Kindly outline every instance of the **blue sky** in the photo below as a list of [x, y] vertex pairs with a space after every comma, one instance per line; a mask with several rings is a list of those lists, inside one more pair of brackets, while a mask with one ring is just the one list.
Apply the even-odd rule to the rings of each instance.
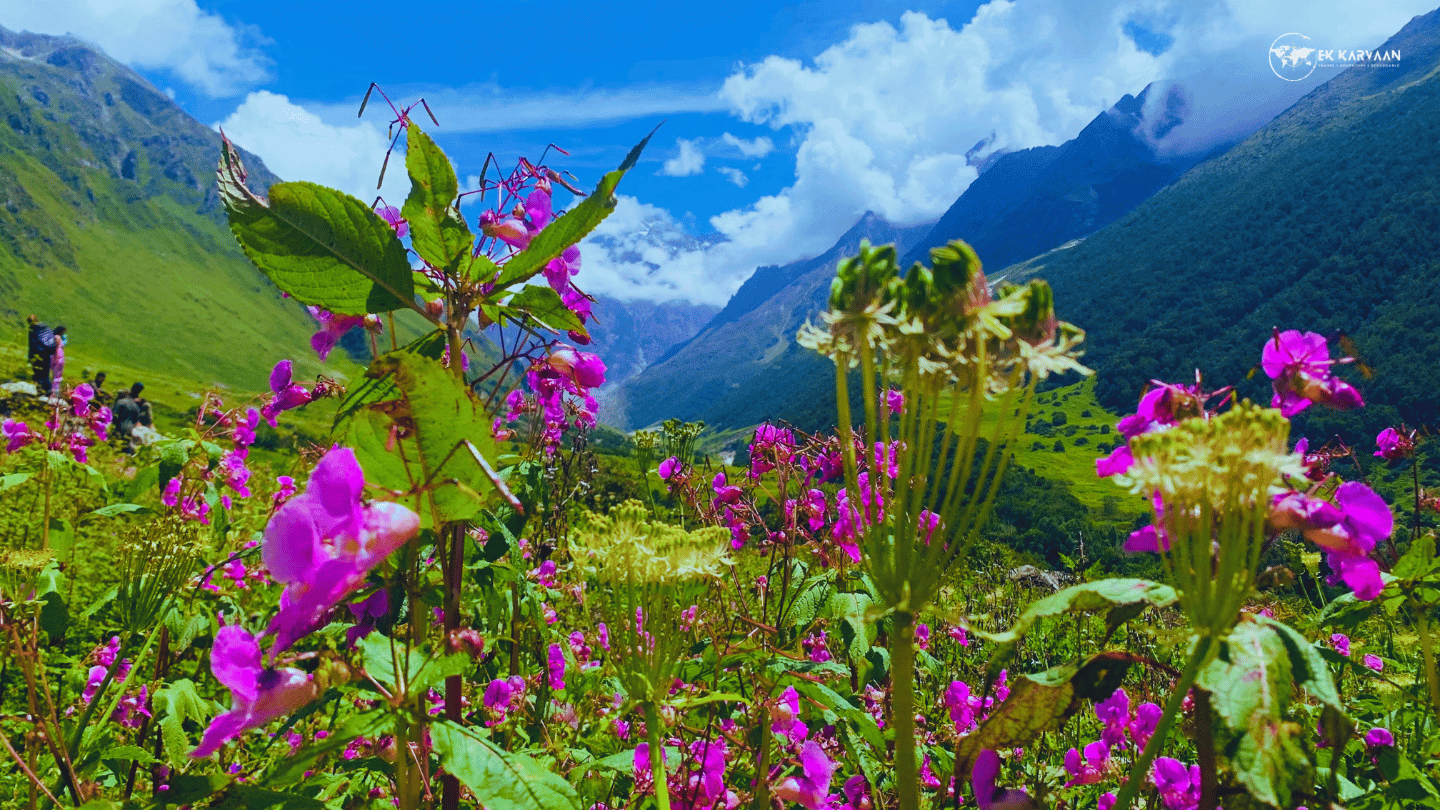
[[[491, 151], [507, 165], [554, 142], [571, 153], [548, 161], [591, 185], [662, 119], [666, 122], [621, 188], [620, 208], [584, 248], [580, 287], [608, 295], [722, 303], [758, 265], [780, 264], [823, 252], [868, 209], [899, 225], [935, 220], [977, 175], [964, 154], [983, 138], [1006, 150], [1062, 143], [1123, 96], [1156, 81], [1179, 83], [1191, 104], [1185, 123], [1155, 145], [1162, 151], [1192, 152], [1252, 130], [1334, 73], [1321, 70], [1304, 82], [1285, 82], [1270, 71], [1265, 54], [1275, 36], [1296, 30], [1336, 47], [1374, 47], [1436, 0], [1282, 2], [1278, 0], [961, 0], [829, 0], [825, 2], [555, 2], [516, 0], [506, 3], [231, 0], [0, 0], [0, 26], [84, 37], [142, 73], [200, 121], [223, 128], [285, 179], [312, 179], [372, 200], [389, 115], [374, 100], [362, 120], [354, 114], [371, 80], [403, 103], [427, 97], [441, 122], [430, 130], [470, 183]], [[383, 192], [396, 205], [406, 193], [403, 171], [391, 171]]]

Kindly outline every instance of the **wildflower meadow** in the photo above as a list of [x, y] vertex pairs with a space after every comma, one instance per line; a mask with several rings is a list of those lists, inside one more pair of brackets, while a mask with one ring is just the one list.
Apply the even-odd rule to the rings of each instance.
[[[867, 245], [838, 264], [825, 311], [798, 339], [834, 365], [835, 427], [813, 433], [776, 420], [747, 433], [746, 449], [728, 462], [696, 448], [702, 425], [672, 420], [601, 453], [597, 398], [607, 367], [587, 346], [592, 318], [578, 243], [607, 216], [646, 142], [592, 186], [565, 171], [560, 151], [487, 173], [466, 192], [416, 106], [392, 108], [398, 148], [383, 170], [408, 174], [410, 193], [398, 207], [307, 182], [280, 182], [258, 195], [228, 140], [216, 181], [232, 233], [256, 267], [320, 322], [311, 346], [322, 360], [353, 329], [373, 348], [368, 370], [350, 381], [300, 377], [293, 357], [275, 357], [266, 393], [207, 392], [181, 430], [134, 449], [111, 438], [112, 413], [87, 382], [15, 409], [3, 422], [0, 507], [7, 532], [0, 567], [0, 806], [20, 808], [485, 808], [489, 810], [1062, 808], [1202, 810], [1440, 807], [1440, 675], [1430, 611], [1440, 597], [1440, 567], [1418, 471], [1428, 434], [1396, 424], [1365, 448], [1295, 441], [1289, 420], [1304, 411], [1363, 409], [1358, 363], [1305, 323], [1282, 323], [1252, 354], [1254, 380], [1153, 380], [1114, 424], [1115, 441], [1093, 475], [1148, 514], [1123, 543], [1130, 568], [1083, 563], [1026, 577], [1015, 552], [987, 534], [1038, 396], [1087, 377], [1085, 333], [1042, 280], [991, 283], [972, 247], [958, 240], [903, 268], [894, 247]], [[1377, 492], [1366, 474], [1377, 465], [1414, 473], [1410, 490]], [[260, 438], [319, 412], [323, 426], [279, 447]], [[402, 339], [401, 317], [426, 324], [417, 340]], [[555, 210], [557, 187], [578, 195], [569, 211]], [[467, 219], [459, 201], [471, 194], [484, 210]]]

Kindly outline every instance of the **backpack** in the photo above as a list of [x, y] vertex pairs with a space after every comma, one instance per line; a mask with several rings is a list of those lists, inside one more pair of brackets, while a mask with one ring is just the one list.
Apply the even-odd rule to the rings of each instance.
[[55, 348], [56, 342], [55, 336], [52, 328], [42, 323], [38, 323], [30, 326], [29, 337], [29, 350], [31, 355], [45, 355]]

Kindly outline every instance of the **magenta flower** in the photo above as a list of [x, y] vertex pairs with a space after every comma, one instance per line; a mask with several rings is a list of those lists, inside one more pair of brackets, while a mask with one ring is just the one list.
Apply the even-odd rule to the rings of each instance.
[[376, 210], [376, 213], [394, 229], [397, 237], [402, 238], [408, 234], [408, 224], [402, 216], [400, 211], [396, 207], [385, 205]]
[[701, 764], [698, 773], [690, 773], [686, 785], [681, 785], [679, 791], [690, 807], [695, 809], [734, 806], [725, 800], [735, 794], [728, 792], [724, 784], [724, 775], [728, 754], [728, 746], [722, 737], [694, 741], [689, 748], [691, 762]]
[[287, 585], [281, 597], [280, 608], [266, 632], [275, 634], [271, 655], [281, 652], [320, 625], [331, 610], [363, 583], [368, 572], [412, 537], [419, 529], [419, 516], [400, 504], [381, 502], [363, 506], [364, 475], [351, 449], [334, 447], [316, 464], [304, 493], [293, 498], [279, 508], [264, 531], [263, 559], [274, 579]]
[[25, 422], [12, 419], [5, 419], [0, 425], [0, 435], [6, 442], [6, 453], [14, 453], [33, 442], [39, 437], [28, 428]]
[[956, 680], [950, 683], [944, 694], [944, 704], [948, 711], [951, 719], [955, 725], [957, 733], [963, 733], [976, 726], [976, 719], [970, 686], [965, 682]]
[[1361, 661], [1366, 668], [1376, 672], [1383, 672], [1384, 668], [1384, 660], [1377, 656], [1372, 654], [1366, 654]]
[[1137, 750], [1143, 750], [1156, 730], [1163, 715], [1163, 709], [1158, 705], [1152, 702], [1146, 702], [1137, 707], [1133, 718], [1127, 727], [1131, 738]]
[[972, 772], [972, 785], [978, 807], [982, 810], [1032, 810], [1036, 806], [1024, 790], [1001, 788], [995, 784], [1000, 771], [1001, 762], [997, 753], [990, 749], [983, 749], [978, 754]]
[[822, 810], [826, 807], [830, 782], [836, 766], [832, 763], [818, 744], [813, 741], [806, 741], [799, 755], [801, 773], [787, 777], [774, 786], [774, 794], [782, 800], [795, 802], [810, 810]]
[[897, 415], [903, 411], [904, 401], [904, 396], [902, 391], [895, 389], [889, 389], [884, 394], [884, 405], [890, 414]]
[[[1112, 792], [1106, 792], [1100, 796], [1097, 802], [1097, 810], [1112, 810], [1119, 798]], [[1297, 810], [1303, 810], [1303, 808], [1297, 808]]]
[[220, 746], [245, 732], [295, 712], [316, 698], [319, 691], [311, 676], [297, 669], [266, 669], [261, 666], [261, 652], [256, 638], [239, 625], [228, 625], [217, 631], [211, 655], [212, 671], [216, 678], [232, 692], [232, 710], [215, 718], [207, 729], [200, 744], [189, 756], [196, 758], [207, 757], [216, 752]]
[[1377, 450], [1372, 455], [1390, 460], [1407, 457], [1413, 452], [1415, 445], [1413, 438], [1405, 435], [1392, 428], [1385, 428], [1376, 438]]
[[1134, 463], [1134, 457], [1127, 444], [1120, 444], [1109, 455], [1095, 459], [1097, 477], [1106, 478], [1121, 474], [1129, 470]]
[[1128, 695], [1123, 688], [1118, 688], [1109, 699], [1095, 703], [1095, 715], [1104, 725], [1101, 739], [1108, 747], [1125, 748], [1126, 728], [1131, 719], [1130, 703]]
[[89, 406], [94, 397], [94, 388], [88, 383], [81, 383], [71, 393], [71, 403], [73, 415], [84, 418], [89, 412]]
[[915, 642], [915, 646], [922, 651], [927, 651], [930, 644], [931, 632], [927, 624], [921, 623], [917, 623], [913, 630]]
[[1067, 752], [1064, 759], [1064, 766], [1071, 779], [1065, 783], [1065, 787], [1098, 783], [1105, 778], [1105, 772], [1110, 756], [1110, 747], [1104, 741], [1095, 741], [1085, 746], [1083, 757], [1078, 749], [1072, 747]]
[[233, 430], [233, 439], [237, 448], [249, 448], [256, 440], [256, 431], [261, 417], [259, 411], [254, 408], [247, 408], [245, 420], [237, 422]]
[[808, 736], [808, 727], [798, 719], [800, 708], [798, 694], [793, 686], [788, 686], [782, 693], [778, 701], [770, 706], [772, 725], [771, 731], [778, 736], [786, 737], [794, 744], [798, 744]]
[[1395, 743], [1393, 735], [1388, 729], [1381, 727], [1376, 727], [1367, 731], [1364, 738], [1367, 746], [1372, 748], [1385, 747], [1393, 747]]
[[547, 664], [549, 683], [549, 687], [553, 692], [565, 689], [564, 673], [566, 666], [566, 662], [561, 644], [551, 644], [548, 649]]
[[1170, 550], [1170, 540], [1163, 527], [1165, 507], [1161, 494], [1157, 491], [1152, 497], [1152, 505], [1154, 512], [1154, 517], [1151, 525], [1142, 528], [1131, 533], [1122, 545], [1123, 550], [1133, 553], [1144, 552], [1159, 553], [1162, 549], [1166, 551]]
[[1177, 760], [1167, 757], [1158, 757], [1152, 767], [1152, 779], [1160, 796], [1162, 805], [1168, 810], [1194, 810], [1198, 805], [1200, 794], [1200, 777], [1198, 765], [1187, 767]]
[[597, 354], [579, 351], [569, 346], [561, 344], [554, 347], [544, 362], [551, 369], [574, 382], [579, 388], [588, 389], [597, 388], [603, 385], [605, 381], [606, 366]]
[[1360, 482], [1344, 482], [1337, 488], [1334, 505], [1296, 493], [1276, 497], [1271, 508], [1271, 522], [1280, 528], [1299, 528], [1306, 538], [1326, 549], [1328, 563], [1338, 579], [1344, 581], [1360, 599], [1370, 600], [1378, 596], [1384, 585], [1378, 564], [1368, 556], [1379, 542], [1388, 538], [1394, 527], [1394, 520], [1387, 503], [1370, 488]]
[[682, 465], [678, 458], [673, 456], [666, 459], [660, 463], [658, 470], [659, 477], [663, 480], [667, 481], [677, 473]]
[[308, 311], [320, 323], [320, 329], [311, 337], [310, 344], [320, 360], [325, 361], [340, 339], [353, 328], [364, 325], [367, 319], [363, 316], [337, 315], [315, 306], [308, 306]]
[[1330, 638], [1331, 646], [1336, 652], [1345, 657], [1349, 657], [1351, 652], [1351, 641], [1347, 636], [1341, 633], [1334, 633]]
[[311, 395], [306, 389], [292, 381], [292, 362], [287, 359], [276, 364], [270, 376], [271, 400], [259, 411], [271, 427], [276, 427], [276, 417], [279, 413], [305, 405], [311, 400]]
[[1331, 373], [1333, 364], [1326, 339], [1317, 333], [1290, 331], [1278, 332], [1266, 343], [1262, 352], [1261, 367], [1273, 381], [1274, 394], [1271, 407], [1280, 408], [1285, 417], [1293, 416], [1308, 407], [1313, 402], [1337, 409], [1350, 409], [1362, 406], [1363, 402], [1357, 390]]
[[739, 487], [727, 484], [727, 476], [722, 470], [716, 474], [712, 480], [712, 488], [715, 494], [714, 500], [716, 504], [732, 504], [738, 502], [741, 497], [742, 493]]

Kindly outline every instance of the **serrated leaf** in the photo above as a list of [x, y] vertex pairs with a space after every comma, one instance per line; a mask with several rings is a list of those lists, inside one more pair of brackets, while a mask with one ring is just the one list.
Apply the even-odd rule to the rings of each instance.
[[1278, 632], [1270, 625], [1248, 620], [1237, 625], [1224, 642], [1218, 655], [1200, 672], [1195, 685], [1212, 693], [1212, 705], [1235, 740], [1226, 748], [1237, 777], [1254, 799], [1276, 807], [1287, 806], [1295, 780], [1308, 770], [1309, 762], [1298, 740], [1299, 727], [1284, 718], [1293, 689], [1290, 653]]
[[1116, 608], [1139, 605], [1142, 611], [1145, 606], [1164, 607], [1174, 603], [1177, 598], [1174, 590], [1168, 586], [1142, 579], [1115, 578], [1075, 585], [1033, 602], [1006, 632], [994, 634], [975, 629], [970, 632], [997, 644], [988, 666], [989, 677], [996, 677], [1001, 669], [1005, 668], [1021, 640], [1038, 621], [1071, 612], [1090, 612], [1109, 609], [1111, 619], [1123, 621], [1138, 615], [1138, 611], [1124, 610], [1116, 614]]
[[804, 583], [800, 592], [791, 603], [783, 623], [787, 627], [799, 629], [806, 627], [817, 617], [822, 605], [827, 603], [831, 594], [830, 586], [823, 576], [816, 576]]
[[443, 520], [464, 520], [472, 517], [482, 508], [481, 494], [497, 488], [508, 494], [508, 490], [489, 465], [486, 454], [493, 456], [493, 441], [485, 414], [466, 386], [436, 361], [419, 355], [392, 353], [376, 360], [371, 373], [393, 375], [413, 434], [415, 452], [406, 457], [411, 478], [428, 485]]
[[1073, 679], [1082, 669], [1072, 664], [1053, 668], [1045, 672], [1023, 676], [1016, 679], [1008, 697], [987, 717], [977, 730], [962, 738], [956, 752], [963, 761], [962, 771], [967, 771], [980, 750], [1024, 747], [1041, 732], [1053, 727], [1071, 713], [1078, 700]]
[[413, 680], [409, 691], [414, 695], [438, 685], [450, 676], [463, 675], [473, 668], [473, 660], [465, 653], [454, 653], [425, 662]]
[[412, 248], [431, 266], [443, 269], [449, 267], [463, 256], [473, 245], [473, 236], [465, 222], [451, 207], [458, 192], [458, 182], [450, 161], [429, 136], [413, 123], [407, 127], [406, 167], [411, 181], [411, 190], [402, 208], [402, 215], [409, 225]]
[[[338, 409], [333, 424], [333, 430], [341, 439], [346, 435], [348, 421], [368, 406], [397, 399], [399, 395], [394, 379], [387, 374], [366, 377], [351, 387]], [[415, 354], [439, 361], [443, 356], [446, 348], [445, 333], [441, 330], [435, 330], [396, 351], [383, 356], [400, 353]]]
[[314, 305], [338, 314], [351, 315], [386, 312], [412, 305], [413, 282], [406, 252], [390, 225], [353, 196], [308, 182], [277, 183], [270, 188], [268, 202], [246, 190], [238, 157], [227, 142], [218, 172], [220, 188], [232, 231], [249, 259], [279, 287], [302, 304]]
[[625, 173], [637, 163], [640, 154], [654, 133], [653, 131], [633, 148], [617, 170], [606, 173], [593, 192], [569, 212], [555, 219], [534, 237], [527, 248], [514, 256], [505, 264], [495, 285], [496, 289], [504, 289], [533, 277], [568, 247], [579, 242], [614, 210], [617, 203], [615, 190]]
[[542, 324], [557, 331], [574, 331], [582, 333], [586, 331], [584, 325], [576, 314], [566, 306], [561, 296], [550, 286], [527, 285], [507, 301], [506, 307], [524, 314], [528, 314]]
[[431, 726], [432, 741], [446, 771], [454, 775], [471, 790], [478, 802], [489, 810], [578, 810], [580, 806], [578, 795], [570, 784], [523, 753], [503, 751], [473, 730], [445, 721]]
[[168, 684], [155, 692], [152, 704], [159, 718], [159, 724], [165, 747], [165, 752], [171, 766], [178, 768], [188, 762], [188, 753], [193, 747], [183, 727], [187, 719], [204, 725], [208, 718], [207, 704], [199, 695], [194, 683], [188, 679], [181, 679]]
[[112, 517], [123, 514], [145, 511], [147, 507], [132, 503], [115, 503], [91, 511], [81, 518], [92, 516], [97, 517]]
[[75, 542], [73, 526], [67, 521], [60, 518], [51, 518], [49, 524], [49, 543], [57, 558], [63, 561], [68, 560]]
[[[391, 639], [378, 633], [370, 633], [357, 644], [361, 650], [366, 673], [395, 694], [400, 684], [400, 677], [402, 673], [407, 684], [420, 672], [425, 663], [425, 656], [418, 650], [410, 650], [407, 657], [404, 645], [393, 643]], [[405, 669], [404, 673], [398, 672], [397, 665], [403, 665]]]
[[1345, 715], [1345, 708], [1321, 650], [1297, 631], [1278, 621], [1264, 617], [1257, 617], [1257, 622], [1273, 630], [1279, 637], [1289, 656], [1291, 668], [1295, 681], [1303, 687], [1317, 700]]

